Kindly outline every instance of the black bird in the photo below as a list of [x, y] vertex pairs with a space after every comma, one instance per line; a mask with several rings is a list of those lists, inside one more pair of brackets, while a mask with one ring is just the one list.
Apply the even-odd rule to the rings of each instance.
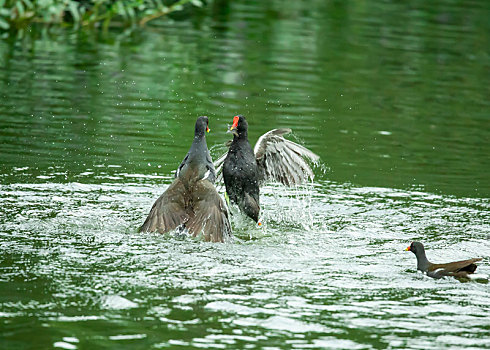
[[175, 179], [163, 194], [157, 199], [144, 223], [140, 228], [139, 232], [155, 232], [165, 233], [178, 228], [185, 229], [195, 237], [203, 231], [204, 241], [222, 242], [232, 234], [226, 207], [216, 190], [214, 184], [216, 177], [215, 168], [206, 143], [205, 132], [209, 130], [207, 116], [198, 117], [196, 122], [194, 139], [189, 151], [178, 168]]
[[317, 155], [300, 145], [284, 138], [283, 135], [290, 133], [292, 129], [273, 129], [261, 136], [257, 142], [253, 151], [248, 139], [248, 124], [244, 116], [238, 115], [233, 118], [233, 123], [229, 131], [233, 133], [234, 137], [227, 153], [214, 163], [217, 168], [222, 167], [222, 172], [227, 194], [232, 202], [236, 203], [242, 212], [258, 223], [260, 209], [259, 192], [259, 186], [268, 181], [277, 181], [288, 186], [298, 185], [308, 180], [312, 180], [314, 175], [310, 167], [304, 158], [307, 158], [315, 162], [319, 159]]
[[426, 273], [430, 277], [438, 279], [448, 275], [457, 278], [468, 278], [468, 275], [474, 273], [477, 267], [478, 266], [474, 263], [483, 259], [481, 258], [477, 258], [454, 262], [439, 264], [435, 264], [428, 261], [423, 244], [419, 242], [412, 242], [410, 246], [405, 249], [405, 251], [411, 251], [416, 255], [417, 261], [417, 269]]

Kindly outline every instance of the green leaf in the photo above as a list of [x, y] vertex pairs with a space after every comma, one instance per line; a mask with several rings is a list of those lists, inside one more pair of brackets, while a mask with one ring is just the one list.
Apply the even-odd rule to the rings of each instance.
[[8, 30], [10, 26], [9, 27], [9, 23], [5, 21], [1, 18], [0, 19], [0, 28], [5, 29], [3, 30]]
[[78, 22], [80, 21], [80, 17], [79, 10], [77, 4], [72, 1], [70, 1], [69, 5], [69, 9], [75, 21]]
[[29, 9], [33, 9], [34, 7], [34, 6], [30, 0], [23, 0], [23, 2], [26, 6]]
[[203, 6], [203, 2], [200, 0], [191, 0], [192, 5], [196, 6], [197, 7], [201, 7]]
[[125, 6], [122, 3], [118, 2], [116, 8], [117, 6], [117, 13], [126, 19], [127, 18], [127, 14], [125, 10]]
[[126, 6], [126, 10], [130, 18], [134, 18], [135, 16], [135, 12], [133, 8], [133, 7], [128, 6], [127, 8]]
[[16, 7], [18, 11], [19, 17], [23, 17], [24, 13], [25, 10], [23, 5], [22, 2], [18, 1], [16, 3]]

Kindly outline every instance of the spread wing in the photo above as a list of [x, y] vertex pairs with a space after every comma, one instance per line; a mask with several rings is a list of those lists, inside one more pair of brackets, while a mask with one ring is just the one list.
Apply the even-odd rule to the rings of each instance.
[[[150, 212], [143, 225], [139, 228], [139, 232], [153, 232], [166, 233], [185, 223], [185, 228], [195, 237], [203, 231], [204, 241], [223, 242], [229, 237], [231, 237], [231, 227], [228, 218], [228, 213], [224, 203], [211, 182], [206, 179], [201, 180], [196, 183], [189, 192], [178, 177], [155, 202]], [[190, 203], [185, 202], [185, 196], [191, 196]]]
[[466, 272], [473, 273], [476, 269], [475, 262], [483, 260], [480, 258], [475, 258], [473, 259], [465, 260], [461, 261], [453, 262], [445, 264], [434, 264], [429, 267], [429, 272], [435, 272], [436, 270], [443, 271], [446, 273], [451, 273]]
[[163, 194], [156, 200], [150, 212], [142, 226], [139, 228], [139, 232], [152, 232], [157, 231], [161, 233], [164, 233], [172, 230], [184, 223], [189, 219], [189, 215], [186, 213], [184, 196], [186, 189], [182, 182], [179, 178], [176, 178]]
[[191, 191], [193, 207], [193, 213], [186, 224], [186, 228], [194, 237], [203, 232], [204, 240], [215, 242], [224, 242], [227, 238], [231, 236], [231, 228], [228, 217], [228, 213], [225, 204], [219, 195], [212, 183], [206, 180], [201, 180], [196, 183]]
[[254, 151], [260, 171], [259, 177], [261, 183], [269, 181], [277, 181], [288, 186], [298, 185], [314, 178], [313, 172], [305, 158], [315, 162], [319, 161], [319, 156], [302, 146], [283, 137], [283, 135], [290, 133], [292, 129], [274, 129], [261, 136], [254, 147]]

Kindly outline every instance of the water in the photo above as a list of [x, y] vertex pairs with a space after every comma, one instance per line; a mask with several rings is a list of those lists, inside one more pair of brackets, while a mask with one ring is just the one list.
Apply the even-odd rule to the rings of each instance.
[[[1, 349], [78, 348], [244, 348], [490, 348], [490, 290], [485, 278], [464, 284], [452, 279], [433, 280], [417, 272], [415, 256], [402, 250], [413, 240], [425, 242], [430, 260], [441, 262], [481, 256], [478, 273], [490, 275], [489, 153], [488, 4], [481, 2], [430, 4], [421, 1], [409, 4], [382, 2], [374, 6], [318, 1], [284, 4], [269, 2], [219, 1], [189, 20], [160, 22], [143, 31], [77, 32], [54, 30], [48, 35], [36, 31], [21, 40], [6, 38], [0, 42], [0, 340]], [[273, 127], [292, 127], [295, 139], [319, 154], [324, 163], [315, 169], [315, 183], [295, 190], [270, 183], [261, 192], [263, 228], [254, 228], [236, 214], [232, 219], [236, 239], [230, 244], [214, 244], [167, 236], [135, 233], [152, 204], [171, 181], [171, 175], [189, 148], [195, 117], [208, 114], [212, 132], [206, 136], [214, 157], [219, 157], [227, 126], [237, 112], [248, 116], [251, 142]]]

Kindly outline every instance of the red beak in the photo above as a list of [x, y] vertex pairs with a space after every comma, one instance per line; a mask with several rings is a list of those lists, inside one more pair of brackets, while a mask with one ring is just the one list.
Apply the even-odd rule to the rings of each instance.
[[233, 123], [230, 129], [231, 130], [236, 129], [238, 124], [239, 118], [240, 117], [236, 116], [233, 119]]

